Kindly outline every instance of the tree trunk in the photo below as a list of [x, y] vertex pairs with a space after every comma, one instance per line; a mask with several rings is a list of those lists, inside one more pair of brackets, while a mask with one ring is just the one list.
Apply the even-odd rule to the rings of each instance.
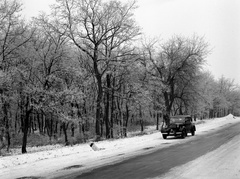
[[58, 125], [58, 121], [56, 119], [55, 125], [54, 134], [57, 135]]
[[160, 115], [157, 111], [157, 119], [156, 130], [159, 130], [159, 117]]
[[26, 102], [26, 108], [25, 112], [26, 112], [23, 128], [23, 136], [22, 149], [22, 153], [27, 153], [26, 147], [27, 143], [27, 138], [29, 125], [29, 121], [30, 115], [32, 111], [32, 108], [29, 107], [30, 101], [29, 97], [27, 97]]
[[52, 138], [53, 132], [53, 114], [51, 112], [50, 116], [51, 120], [50, 118], [50, 134]]
[[37, 119], [38, 123], [39, 133], [42, 134], [43, 133], [41, 125], [40, 117], [40, 113], [38, 111], [37, 113]]
[[169, 97], [168, 92], [165, 91], [164, 94], [165, 105], [166, 111], [164, 115], [164, 119], [167, 125], [169, 125], [170, 121], [170, 116], [172, 104], [172, 101], [171, 103]]
[[71, 126], [71, 137], [74, 137], [75, 129], [74, 123], [72, 123]]
[[10, 130], [9, 132], [10, 128], [9, 130], [9, 124], [8, 111], [10, 106], [9, 105], [7, 102], [2, 100], [3, 102], [3, 107], [4, 119], [6, 132], [7, 142], [7, 150], [8, 152], [11, 144]]
[[143, 118], [142, 113], [141, 107], [140, 105], [139, 112], [140, 122], [141, 128], [141, 132], [145, 131], [144, 130]]
[[109, 91], [110, 89], [110, 76], [111, 75], [107, 74], [107, 86], [106, 95], [105, 110], [105, 116], [104, 114], [105, 121], [106, 133], [106, 137], [107, 139], [110, 138], [110, 134], [109, 123], [109, 111], [110, 95]]
[[129, 116], [129, 109], [127, 104], [126, 102], [126, 106], [124, 107], [126, 107], [126, 111], [125, 122], [124, 129], [123, 133], [124, 137], [127, 137], [127, 131]]
[[99, 140], [100, 138], [101, 133], [100, 128], [101, 112], [101, 105], [103, 93], [102, 82], [102, 77], [99, 71], [98, 66], [98, 46], [97, 44], [93, 44], [95, 45], [94, 50], [93, 59], [93, 67], [95, 75], [97, 82], [98, 91], [97, 92], [96, 111], [96, 121], [95, 128], [96, 136], [96, 140]]
[[45, 116], [43, 112], [42, 113], [42, 130], [44, 135], [46, 133], [46, 129], [45, 131], [46, 127], [45, 129], [45, 123], [46, 119], [45, 121]]
[[65, 144], [66, 146], [69, 145], [67, 134], [68, 122], [67, 125], [64, 121], [63, 123], [63, 126], [62, 126], [64, 134], [65, 140]]
[[96, 122], [95, 127], [96, 137], [99, 138], [100, 136], [100, 122], [101, 118], [100, 120], [101, 114], [101, 109], [102, 93], [103, 93], [102, 90], [102, 83], [100, 77], [98, 80], [98, 93], [97, 97], [96, 112]]
[[115, 82], [115, 78], [113, 77], [112, 91], [111, 98], [111, 113], [110, 128], [110, 134], [111, 138], [115, 137], [113, 135], [113, 123], [114, 119], [113, 121], [114, 117], [114, 90]]

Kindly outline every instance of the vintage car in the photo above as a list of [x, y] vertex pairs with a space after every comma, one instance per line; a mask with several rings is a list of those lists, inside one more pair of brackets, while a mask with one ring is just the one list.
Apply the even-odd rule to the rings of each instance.
[[185, 138], [189, 132], [190, 133], [191, 133], [193, 137], [195, 134], [196, 128], [194, 123], [192, 123], [192, 117], [189, 115], [178, 115], [176, 116], [172, 116], [170, 117], [170, 121], [168, 125], [167, 126], [166, 121], [163, 121], [163, 123], [161, 129], [162, 136], [165, 140], [167, 137], [168, 136], [180, 136], [183, 138]]

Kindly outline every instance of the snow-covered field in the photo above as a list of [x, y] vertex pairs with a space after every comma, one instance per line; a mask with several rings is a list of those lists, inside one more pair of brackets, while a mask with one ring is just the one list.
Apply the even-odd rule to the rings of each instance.
[[[133, 156], [145, 154], [174, 144], [181, 143], [194, 139], [194, 137], [188, 137], [183, 140], [182, 139], [170, 140], [163, 140], [160, 131], [155, 131], [150, 127], [146, 132], [149, 135], [140, 135], [133, 137], [115, 140], [110, 140], [95, 142], [94, 146], [90, 147], [90, 141], [89, 143], [72, 146], [63, 147], [55, 146], [54, 150], [51, 146], [40, 148], [28, 148], [28, 151], [36, 151], [32, 153], [21, 154], [10, 156], [0, 157], [0, 179], [10, 179], [31, 176], [39, 176], [49, 178], [58, 176], [58, 175], [70, 173], [74, 170], [79, 170], [86, 171], [106, 164], [118, 162]], [[172, 169], [169, 174], [166, 174], [165, 178], [170, 178], [177, 173], [179, 177], [182, 170], [182, 167], [193, 168], [192, 172], [182, 173], [183, 178], [197, 178], [194, 175], [194, 171], [206, 171], [206, 167], [211, 165], [211, 169], [208, 174], [213, 177], [213, 171], [212, 166], [221, 167], [227, 171], [230, 167], [225, 166], [229, 165], [228, 159], [233, 159], [232, 165], [240, 166], [240, 144], [239, 140], [235, 139], [227, 146], [231, 146], [235, 153], [238, 152], [239, 155], [233, 154], [222, 159], [225, 163], [225, 165], [219, 163], [218, 155], [227, 153], [226, 149], [222, 146], [211, 154], [207, 154], [195, 160], [177, 168]], [[235, 123], [240, 122], [240, 118], [233, 117], [231, 114], [223, 118], [218, 118], [209, 120], [197, 121], [196, 126], [197, 128], [196, 135], [202, 135], [208, 132], [210, 132]], [[230, 170], [239, 178], [240, 169], [235, 168], [235, 170]], [[211, 163], [206, 163], [207, 159], [212, 159]], [[207, 178], [203, 175], [198, 178]], [[92, 150], [95, 148], [100, 150]], [[222, 176], [219, 173], [218, 176]]]

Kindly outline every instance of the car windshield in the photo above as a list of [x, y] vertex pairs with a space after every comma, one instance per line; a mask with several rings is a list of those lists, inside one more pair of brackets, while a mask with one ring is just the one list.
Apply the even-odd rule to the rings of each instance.
[[177, 117], [173, 117], [171, 118], [170, 119], [170, 123], [183, 123], [185, 121], [184, 118]]

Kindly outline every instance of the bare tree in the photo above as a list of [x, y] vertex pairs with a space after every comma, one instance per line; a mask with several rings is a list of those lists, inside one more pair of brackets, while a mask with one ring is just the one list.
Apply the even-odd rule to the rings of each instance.
[[[129, 42], [133, 40], [139, 33], [139, 29], [134, 20], [132, 11], [135, 6], [135, 2], [124, 4], [118, 1], [103, 2], [99, 0], [94, 1], [90, 0], [77, 1], [73, 0], [69, 1], [65, 0], [59, 0], [57, 4], [54, 7], [54, 15], [57, 19], [58, 23], [61, 24], [61, 29], [56, 29], [60, 34], [63, 31], [67, 30], [67, 35], [75, 45], [78, 48], [91, 60], [91, 67], [93, 70], [97, 83], [96, 115], [96, 124], [95, 128], [97, 137], [100, 137], [100, 129], [101, 107], [103, 92], [103, 86], [102, 81], [103, 76], [110, 67], [110, 62], [117, 59], [116, 52], [124, 48], [127, 44], [130, 46]], [[122, 56], [127, 53], [125, 49], [121, 55]]]
[[4, 121], [8, 143], [8, 150], [10, 145], [10, 134], [9, 130], [10, 126], [9, 117], [11, 104], [13, 104], [11, 101], [11, 97], [14, 93], [15, 88], [14, 88], [13, 84], [15, 84], [13, 80], [16, 73], [15, 67], [19, 64], [21, 60], [20, 61], [21, 48], [31, 39], [32, 33], [24, 23], [20, 16], [21, 8], [21, 4], [14, 0], [10, 1], [4, 0], [0, 2], [0, 63], [1, 81], [1, 87], [0, 91], [1, 95], [2, 107], [4, 114]]
[[[154, 48], [154, 44], [146, 46], [145, 47], [146, 50], [145, 59], [149, 60], [148, 70], [151, 75], [159, 80], [163, 84], [161, 89], [162, 93], [165, 103], [165, 107], [166, 115], [169, 116], [173, 106], [175, 100], [181, 97], [180, 90], [180, 84], [186, 84], [190, 82], [194, 78], [204, 62], [204, 59], [208, 53], [207, 49], [208, 45], [203, 38], [198, 38], [200, 37], [195, 36], [191, 38], [187, 38], [176, 36], [167, 42], [161, 45], [161, 49], [159, 55], [153, 53]], [[182, 85], [183, 89], [186, 86]], [[168, 117], [165, 119], [169, 119]]]

